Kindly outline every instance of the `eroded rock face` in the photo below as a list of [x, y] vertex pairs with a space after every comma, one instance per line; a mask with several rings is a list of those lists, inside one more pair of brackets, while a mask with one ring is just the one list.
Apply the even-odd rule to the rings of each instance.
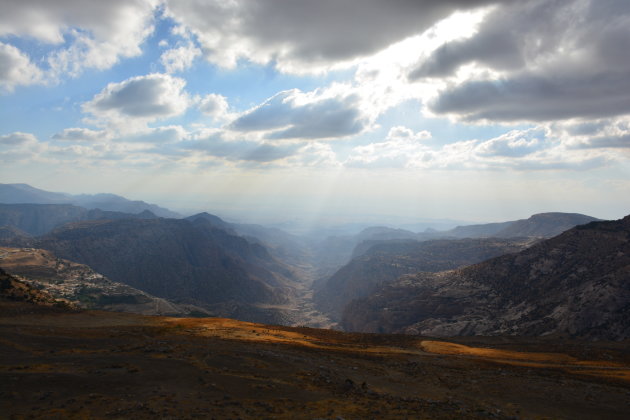
[[609, 222], [595, 222], [574, 228], [556, 237], [539, 243], [519, 253], [500, 257], [462, 269], [437, 273], [421, 273], [404, 277], [379, 289], [369, 297], [351, 302], [344, 311], [343, 326], [349, 331], [398, 332], [439, 336], [472, 335], [521, 335], [536, 336], [554, 334], [595, 339], [630, 339], [630, 215], [622, 220]]

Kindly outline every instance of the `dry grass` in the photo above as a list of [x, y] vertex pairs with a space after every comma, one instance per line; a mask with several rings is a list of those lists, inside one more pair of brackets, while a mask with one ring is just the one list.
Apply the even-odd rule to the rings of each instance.
[[65, 313], [22, 303], [0, 303], [0, 418], [118, 418], [317, 419], [392, 419], [585, 418], [626, 419], [630, 392], [628, 346], [621, 343], [573, 343], [513, 338], [502, 340], [480, 338], [469, 345], [400, 335], [350, 334], [327, 330], [273, 326], [216, 318], [196, 319], [165, 318], [92, 311]]
[[280, 344], [326, 350], [344, 351], [374, 354], [418, 354], [417, 349], [388, 346], [359, 344], [347, 339], [343, 340], [336, 340], [333, 335], [323, 339], [320, 334], [316, 336], [294, 331], [290, 328], [279, 326], [272, 326], [252, 323], [223, 318], [158, 318], [158, 324], [167, 326], [183, 334], [191, 334], [204, 337], [214, 337], [229, 340], [236, 340], [268, 344]]
[[442, 341], [423, 340], [420, 345], [425, 351], [436, 354], [479, 358], [497, 363], [534, 368], [559, 368], [571, 373], [620, 379], [630, 381], [630, 366], [608, 361], [594, 360], [580, 360], [570, 355], [559, 353], [547, 353], [525, 352], [478, 347], [473, 347], [455, 343]]

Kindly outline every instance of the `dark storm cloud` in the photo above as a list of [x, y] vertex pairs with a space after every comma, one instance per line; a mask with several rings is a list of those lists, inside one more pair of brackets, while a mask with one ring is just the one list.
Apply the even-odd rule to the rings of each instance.
[[521, 120], [548, 121], [578, 117], [596, 118], [630, 113], [630, 73], [622, 73], [606, 72], [604, 73], [574, 77], [562, 74], [545, 76], [525, 75], [502, 80], [490, 81], [472, 81], [464, 83], [452, 89], [441, 92], [437, 100], [430, 104], [431, 110], [437, 113], [450, 113], [457, 114], [466, 120], [517, 121]]
[[540, 56], [554, 51], [562, 40], [560, 27], [569, 24], [575, 14], [567, 1], [546, 1], [525, 1], [499, 6], [485, 18], [476, 34], [470, 38], [446, 43], [439, 48], [427, 59], [421, 61], [415, 69], [410, 72], [409, 77], [411, 81], [427, 77], [440, 77], [452, 75], [461, 66], [472, 62], [481, 63], [496, 70], [518, 70], [527, 65], [527, 60], [535, 56]]
[[288, 60], [311, 64], [349, 60], [353, 58], [372, 54], [404, 38], [420, 33], [457, 10], [466, 10], [495, 3], [497, 0], [329, 0], [307, 1], [286, 0], [234, 1], [229, 3], [217, 0], [213, 1], [169, 1], [167, 11], [173, 18], [189, 27], [199, 37], [209, 59], [215, 61], [222, 53], [247, 58], [248, 51], [264, 55], [267, 61], [275, 60], [280, 66]]
[[630, 113], [630, 74], [609, 72], [602, 74], [595, 74], [572, 78], [565, 75], [536, 76], [528, 75], [504, 80], [488, 81], [473, 81], [464, 83], [450, 90], [441, 92], [437, 100], [430, 104], [431, 110], [437, 113], [454, 113], [466, 120], [520, 121], [518, 120], [547, 121], [578, 117], [596, 118]]
[[281, 139], [302, 138], [309, 139], [342, 137], [359, 133], [366, 128], [369, 123], [367, 118], [358, 110], [358, 98], [353, 95], [320, 99], [309, 103], [300, 103], [295, 101], [300, 92], [296, 90], [281, 92], [269, 99], [264, 103], [241, 116], [230, 125], [231, 129], [239, 131], [265, 131], [274, 130], [265, 137], [272, 139]]
[[465, 79], [448, 85], [428, 107], [437, 114], [451, 114], [466, 120], [517, 121], [522, 120], [545, 121], [577, 117], [590, 118], [630, 114], [630, 2], [609, 0], [573, 1], [532, 0], [499, 6], [484, 19], [477, 33], [470, 38], [445, 44], [411, 70], [408, 77], [411, 81], [452, 76], [463, 65], [474, 63], [480, 67], [499, 72], [500, 78], [492, 78], [486, 74], [483, 79]]
[[566, 130], [568, 134], [575, 136], [594, 135], [601, 131], [606, 125], [606, 121], [594, 121], [590, 122], [587, 122], [570, 125]]

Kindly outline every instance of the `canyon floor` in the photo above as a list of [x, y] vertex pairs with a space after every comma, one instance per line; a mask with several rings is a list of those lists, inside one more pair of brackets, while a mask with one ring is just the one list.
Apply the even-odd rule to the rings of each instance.
[[583, 342], [546, 338], [532, 339], [496, 337], [443, 340], [411, 336], [344, 333], [332, 330], [261, 325], [220, 318], [170, 318], [97, 311], [76, 312], [15, 302], [0, 302], [0, 418], [15, 419], [29, 418], [64, 419], [102, 418], [111, 419], [173, 418], [260, 419], [353, 419], [562, 418], [571, 419], [588, 418], [627, 419], [630, 412], [630, 343]]

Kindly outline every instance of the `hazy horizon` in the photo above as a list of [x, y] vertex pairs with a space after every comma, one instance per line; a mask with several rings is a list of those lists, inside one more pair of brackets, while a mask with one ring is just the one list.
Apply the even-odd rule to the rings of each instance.
[[[418, 214], [369, 213], [321, 211], [311, 212], [306, 209], [289, 208], [280, 213], [275, 207], [266, 208], [260, 206], [249, 209], [240, 209], [233, 206], [233, 202], [223, 203], [196, 201], [182, 202], [171, 197], [166, 199], [130, 196], [123, 193], [118, 195], [130, 200], [140, 200], [180, 213], [182, 218], [203, 212], [211, 213], [231, 223], [259, 224], [282, 229], [290, 233], [311, 235], [344, 234], [358, 233], [366, 227], [381, 226], [400, 228], [416, 232], [421, 232], [427, 229], [448, 230], [456, 226], [511, 221], [521, 219], [526, 219], [535, 214], [551, 212], [572, 213], [580, 213], [606, 220], [621, 219], [625, 214], [615, 217], [607, 218], [588, 213], [563, 209], [534, 211], [527, 213], [520, 210], [511, 214], [506, 212], [503, 218], [486, 218], [475, 220], [471, 220], [443, 217], [428, 217]], [[54, 190], [44, 190], [50, 192], [74, 195], [112, 193], [111, 191], [73, 192]], [[185, 207], [187, 202], [191, 207]], [[35, 188], [42, 189], [36, 186], [30, 185]]]
[[236, 220], [259, 223], [414, 225], [432, 218], [477, 223], [522, 219], [541, 212], [573, 212], [614, 220], [630, 214], [630, 58], [630, 3], [610, 0], [528, 1], [508, 2], [495, 0], [394, 2], [348, 0], [329, 2], [269, 0], [250, 2], [139, 0], [41, 2], [6, 0], [0, 18], [0, 183], [26, 183], [45, 190], [73, 193], [113, 193], [187, 213], [205, 211]]

